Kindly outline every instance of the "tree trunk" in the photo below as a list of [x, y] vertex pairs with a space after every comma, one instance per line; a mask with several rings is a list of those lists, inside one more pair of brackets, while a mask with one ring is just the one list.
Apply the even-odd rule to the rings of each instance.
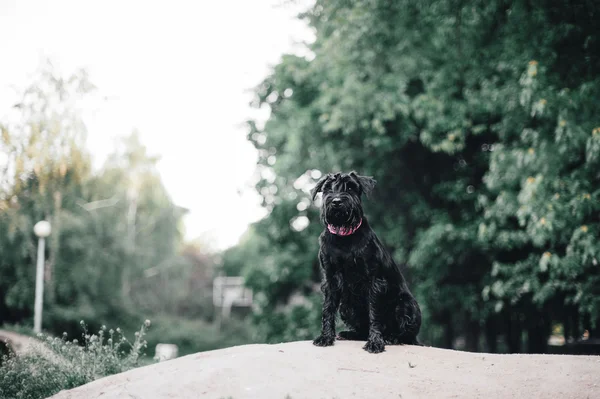
[[522, 328], [521, 324], [519, 320], [519, 314], [516, 312], [510, 312], [510, 310], [506, 317], [507, 325], [507, 332], [506, 334], [509, 353], [521, 353], [521, 338]]
[[444, 316], [445, 321], [444, 338], [443, 347], [449, 349], [453, 349], [454, 345], [455, 333], [452, 321], [452, 317], [450, 313], [449, 312]]
[[571, 318], [570, 307], [565, 307], [565, 309], [563, 315], [563, 333], [565, 341], [565, 343], [567, 343], [571, 341], [573, 337], [573, 328], [571, 322]]
[[486, 347], [487, 352], [492, 353], [498, 353], [497, 342], [497, 334], [496, 327], [495, 318], [491, 317], [486, 320], [485, 327], [485, 334], [487, 349]]
[[580, 322], [580, 318], [578, 310], [574, 306], [573, 311], [571, 316], [572, 320], [572, 333], [574, 341], [578, 341], [581, 337]]
[[466, 351], [473, 352], [479, 352], [479, 341], [481, 329], [479, 323], [475, 321], [470, 321], [467, 323], [466, 336]]
[[536, 311], [531, 314], [527, 327], [527, 353], [547, 353], [547, 342], [550, 331], [549, 323], [547, 321], [547, 317], [541, 312]]

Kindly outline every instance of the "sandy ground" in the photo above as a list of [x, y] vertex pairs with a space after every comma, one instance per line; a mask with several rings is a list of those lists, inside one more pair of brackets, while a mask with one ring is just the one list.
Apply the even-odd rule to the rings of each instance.
[[374, 355], [363, 351], [361, 342], [338, 341], [333, 347], [323, 348], [314, 347], [309, 341], [274, 345], [249, 345], [195, 354], [98, 380], [76, 389], [61, 392], [51, 398], [57, 399], [128, 398], [220, 398], [301, 399], [392, 398], [396, 399], [423, 398], [600, 398], [600, 357], [556, 355], [505, 355], [479, 354], [416, 346], [387, 346], [385, 353]]

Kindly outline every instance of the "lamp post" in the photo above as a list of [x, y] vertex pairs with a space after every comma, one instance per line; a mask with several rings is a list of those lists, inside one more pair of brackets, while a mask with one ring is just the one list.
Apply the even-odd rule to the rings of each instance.
[[39, 221], [34, 227], [34, 233], [39, 238], [38, 243], [38, 252], [37, 259], [36, 280], [35, 299], [34, 318], [34, 333], [41, 333], [42, 311], [43, 306], [44, 264], [44, 258], [45, 238], [49, 236], [51, 232], [51, 224], [47, 221]]

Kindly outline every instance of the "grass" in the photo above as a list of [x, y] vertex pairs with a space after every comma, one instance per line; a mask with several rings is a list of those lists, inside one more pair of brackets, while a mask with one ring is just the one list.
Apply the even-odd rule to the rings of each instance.
[[4, 356], [0, 369], [0, 398], [31, 399], [46, 398], [62, 390], [74, 388], [99, 378], [129, 370], [138, 366], [147, 346], [145, 337], [151, 321], [147, 320], [135, 334], [133, 341], [128, 340], [119, 328], [110, 331], [104, 326], [95, 334], [88, 331], [86, 324], [82, 320], [81, 327], [83, 331], [81, 341], [74, 339], [69, 341], [65, 332], [61, 338], [48, 336], [42, 334], [38, 335], [39, 343], [30, 351], [20, 355], [11, 354]]
[[[36, 350], [16, 355], [3, 355], [0, 344], [0, 398], [38, 399], [50, 396], [62, 390], [71, 389], [102, 377], [126, 371], [133, 368], [153, 363], [154, 347], [159, 343], [169, 343], [178, 345], [180, 356], [193, 353], [255, 342], [254, 331], [248, 321], [233, 318], [226, 320], [220, 325], [199, 319], [193, 320], [162, 314], [152, 318], [152, 334], [146, 335], [150, 322], [146, 320], [132, 340], [128, 340], [120, 329], [112, 330], [95, 323], [95, 333], [91, 333], [88, 326], [82, 321], [78, 328], [83, 331], [80, 339], [68, 339], [66, 332], [59, 338], [46, 335], [36, 336], [40, 343]], [[35, 336], [30, 329], [20, 326], [3, 326], [4, 329], [26, 335]], [[75, 322], [70, 324], [68, 331], [73, 331], [70, 335], [76, 334]], [[148, 356], [143, 356], [148, 347]]]

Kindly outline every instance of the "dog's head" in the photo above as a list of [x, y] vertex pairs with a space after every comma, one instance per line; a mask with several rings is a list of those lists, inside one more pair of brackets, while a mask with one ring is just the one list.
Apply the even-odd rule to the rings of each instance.
[[311, 193], [314, 201], [318, 192], [323, 192], [323, 197], [321, 211], [321, 217], [324, 223], [329, 225], [343, 227], [353, 227], [360, 223], [363, 216], [362, 203], [362, 195], [368, 195], [374, 187], [377, 182], [371, 177], [358, 175], [354, 172], [342, 173], [328, 174], [318, 181]]

